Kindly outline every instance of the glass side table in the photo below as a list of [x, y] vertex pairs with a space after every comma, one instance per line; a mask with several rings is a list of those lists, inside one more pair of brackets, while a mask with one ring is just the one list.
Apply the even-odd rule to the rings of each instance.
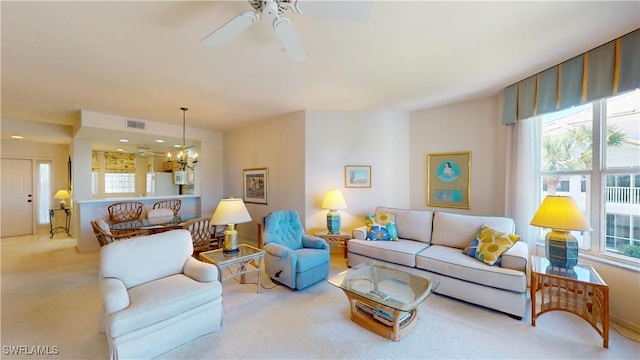
[[[63, 208], [57, 208], [49, 210], [50, 226], [50, 240], [57, 233], [61, 233], [63, 232], [67, 234], [67, 236], [72, 237], [69, 231], [70, 227], [71, 213], [71, 209], [67, 208], [61, 209]], [[64, 212], [65, 220], [63, 226], [55, 226], [57, 216], [55, 215], [61, 212]]]
[[[264, 256], [264, 251], [246, 244], [240, 244], [238, 248], [238, 252], [230, 253], [225, 253], [223, 249], [210, 250], [199, 254], [200, 260], [216, 265], [219, 270], [219, 279], [221, 282], [230, 278], [240, 275], [240, 283], [245, 284], [246, 280], [245, 275], [248, 273], [256, 272], [258, 276], [257, 287], [257, 292], [261, 293], [261, 263]], [[224, 269], [228, 269], [231, 274], [223, 278], [222, 273]]]
[[[537, 317], [549, 311], [562, 310], [576, 314], [588, 322], [603, 338], [603, 346], [608, 349], [609, 331], [609, 307], [608, 286], [591, 266], [583, 264], [579, 264], [569, 269], [552, 266], [545, 257], [532, 256], [531, 291], [531, 324], [535, 327]], [[540, 294], [539, 299], [536, 298], [538, 291]], [[539, 310], [537, 305], [539, 300]]]

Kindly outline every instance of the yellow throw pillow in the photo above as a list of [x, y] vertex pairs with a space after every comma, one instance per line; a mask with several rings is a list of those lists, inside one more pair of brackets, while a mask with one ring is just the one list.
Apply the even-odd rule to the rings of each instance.
[[462, 252], [477, 259], [489, 265], [494, 265], [500, 259], [501, 255], [520, 239], [519, 235], [501, 232], [486, 225], [482, 225], [477, 235], [467, 246]]

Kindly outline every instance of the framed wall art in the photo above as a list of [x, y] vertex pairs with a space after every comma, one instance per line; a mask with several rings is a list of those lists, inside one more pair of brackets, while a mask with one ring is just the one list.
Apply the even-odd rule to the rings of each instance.
[[454, 208], [466, 209], [470, 209], [470, 184], [471, 162], [471, 152], [454, 152], [450, 153], [436, 153], [427, 155], [427, 206]]
[[345, 165], [345, 187], [350, 188], [371, 188], [371, 166], [367, 165]]
[[268, 196], [268, 168], [257, 168], [253, 169], [243, 169], [243, 201], [246, 203], [267, 204]]

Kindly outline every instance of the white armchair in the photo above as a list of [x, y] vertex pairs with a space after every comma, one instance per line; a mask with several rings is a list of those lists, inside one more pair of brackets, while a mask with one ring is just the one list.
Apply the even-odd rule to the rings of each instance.
[[193, 251], [191, 236], [187, 230], [175, 230], [111, 243], [101, 248], [99, 281], [101, 297], [104, 305], [102, 322], [109, 346], [111, 359], [153, 358], [175, 347], [205, 334], [220, 330], [222, 321], [222, 287], [218, 279], [218, 270], [216, 266], [198, 261], [191, 256]]

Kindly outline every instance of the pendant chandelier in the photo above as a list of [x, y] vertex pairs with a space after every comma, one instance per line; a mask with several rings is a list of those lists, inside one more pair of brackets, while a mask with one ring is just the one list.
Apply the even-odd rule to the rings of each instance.
[[188, 111], [188, 108], [184, 107], [179, 108], [183, 113], [183, 125], [182, 142], [182, 146], [181, 150], [178, 154], [178, 161], [177, 159], [179, 165], [180, 171], [184, 171], [187, 169], [194, 170], [196, 165], [198, 161], [198, 156], [197, 152], [194, 152], [193, 156], [190, 155], [185, 143], [186, 118], [186, 111]]

